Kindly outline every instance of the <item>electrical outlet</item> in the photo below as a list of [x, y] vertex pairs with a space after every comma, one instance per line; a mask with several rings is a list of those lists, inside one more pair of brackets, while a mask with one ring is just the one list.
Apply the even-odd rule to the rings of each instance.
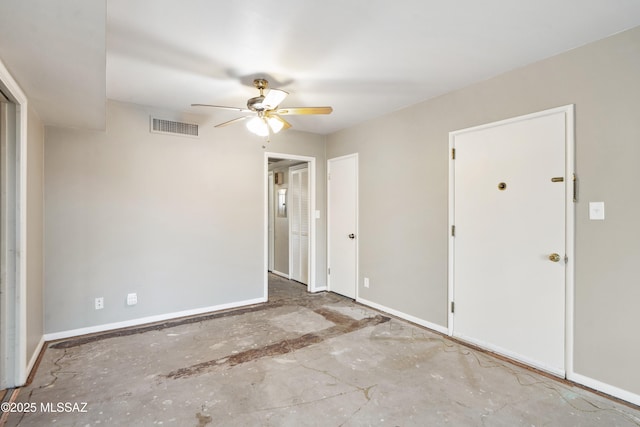
[[127, 295], [127, 304], [128, 306], [132, 306], [137, 304], [137, 294], [135, 293], [131, 293]]
[[364, 280], [364, 286], [365, 288], [369, 288], [370, 284], [369, 282], [369, 278], [365, 277]]
[[104, 298], [102, 297], [97, 297], [99, 298], [95, 298], [95, 309], [98, 310], [103, 309], [104, 307]]

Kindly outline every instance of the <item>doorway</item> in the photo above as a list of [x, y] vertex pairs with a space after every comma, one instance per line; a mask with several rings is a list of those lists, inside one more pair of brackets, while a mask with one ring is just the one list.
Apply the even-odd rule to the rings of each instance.
[[264, 286], [265, 298], [268, 297], [268, 272], [298, 281], [306, 285], [308, 292], [317, 292], [315, 279], [316, 259], [315, 243], [316, 225], [314, 220], [316, 185], [315, 174], [316, 166], [314, 157], [302, 156], [278, 153], [265, 153], [265, 269]]
[[449, 334], [453, 336], [559, 376], [564, 376], [570, 363], [572, 335], [574, 185], [573, 176], [573, 106], [568, 106], [450, 133], [450, 189]]

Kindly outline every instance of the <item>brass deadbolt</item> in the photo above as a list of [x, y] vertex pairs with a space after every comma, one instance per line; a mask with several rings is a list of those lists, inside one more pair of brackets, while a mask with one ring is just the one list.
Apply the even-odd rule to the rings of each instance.
[[504, 191], [505, 190], [507, 186], [505, 182], [500, 182], [498, 185], [498, 189], [501, 191]]

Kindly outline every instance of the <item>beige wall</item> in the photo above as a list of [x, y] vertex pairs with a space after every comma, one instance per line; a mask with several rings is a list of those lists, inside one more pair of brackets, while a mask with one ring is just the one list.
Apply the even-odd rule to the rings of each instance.
[[[448, 132], [563, 105], [576, 104], [576, 157], [580, 196], [576, 209], [575, 373], [640, 395], [640, 371], [636, 368], [640, 345], [636, 328], [640, 321], [637, 263], [640, 258], [640, 200], [637, 196], [637, 185], [640, 180], [640, 123], [638, 111], [640, 96], [640, 27], [505, 74], [329, 136], [327, 158], [358, 152], [360, 157], [360, 273], [359, 294], [363, 298], [438, 325], [447, 325], [447, 246]], [[588, 201], [605, 201], [607, 218], [603, 223], [588, 220]], [[370, 277], [371, 288], [362, 287], [362, 277]]]
[[35, 112], [30, 109], [28, 115], [27, 144], [27, 180], [26, 184], [27, 198], [27, 234], [26, 238], [27, 250], [26, 290], [27, 294], [27, 358], [31, 359], [39, 348], [44, 332], [43, 309], [43, 277], [44, 261], [43, 257], [44, 219], [44, 126]]
[[[317, 197], [318, 209], [324, 209], [324, 137], [293, 131], [284, 132], [265, 145], [264, 139], [251, 134], [241, 125], [215, 129], [206, 117], [188, 116], [120, 102], [108, 102], [106, 132], [46, 127], [45, 174], [46, 333], [53, 333], [253, 300], [264, 297], [265, 253], [265, 193], [266, 183], [265, 152], [279, 152], [316, 157], [319, 166], [317, 174], [320, 187]], [[168, 119], [200, 123], [200, 138], [149, 133], [149, 114]], [[130, 307], [125, 304], [127, 293], [137, 292], [139, 304]], [[104, 297], [104, 310], [94, 310], [95, 297]], [[317, 253], [325, 254], [324, 239], [318, 239]], [[320, 222], [318, 233], [324, 235], [324, 224]], [[321, 285], [325, 277], [317, 275]]]

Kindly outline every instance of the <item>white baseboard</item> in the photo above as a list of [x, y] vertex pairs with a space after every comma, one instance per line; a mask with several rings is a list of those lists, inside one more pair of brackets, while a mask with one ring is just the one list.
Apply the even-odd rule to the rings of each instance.
[[45, 341], [45, 337], [43, 336], [42, 336], [28, 363], [25, 371], [27, 376], [26, 377], [24, 382], [26, 383], [26, 381], [30, 375], [32, 370], [34, 367], [36, 363], [44, 345]]
[[631, 392], [594, 379], [580, 374], [572, 373], [567, 375], [567, 379], [596, 390], [626, 401], [636, 405], [640, 405], [640, 395]]
[[320, 292], [327, 291], [327, 287], [325, 286], [321, 286], [323, 287], [315, 287], [315, 289], [311, 292], [315, 293]]
[[195, 309], [152, 316], [125, 321], [106, 324], [70, 330], [45, 334], [43, 338], [46, 341], [52, 341], [107, 331], [152, 323], [184, 317], [198, 315], [223, 310], [267, 302], [266, 298], [262, 297], [254, 299]]
[[[577, 373], [571, 373], [567, 372], [567, 379], [590, 388], [631, 403], [640, 406], [640, 395], [631, 392], [614, 386]], [[448, 328], [429, 322], [387, 307], [377, 303], [372, 302], [362, 298], [357, 298], [357, 302], [367, 306], [371, 307], [380, 311], [388, 313], [403, 319], [438, 332], [448, 335]]]
[[280, 276], [287, 279], [290, 279], [289, 274], [283, 273], [276, 270], [272, 270], [271, 272], [276, 275]]
[[564, 379], [566, 375], [564, 367], [556, 367], [543, 364], [536, 360], [524, 356], [520, 354], [484, 341], [462, 334], [453, 334], [451, 337], [480, 348], [492, 353], [498, 354], [506, 357], [512, 360], [532, 367], [539, 370], [558, 377]]
[[408, 321], [444, 334], [448, 334], [448, 329], [440, 325], [435, 324], [416, 317], [387, 307], [377, 303], [372, 302], [362, 298], [357, 298], [356, 301], [362, 304], [390, 314]]

